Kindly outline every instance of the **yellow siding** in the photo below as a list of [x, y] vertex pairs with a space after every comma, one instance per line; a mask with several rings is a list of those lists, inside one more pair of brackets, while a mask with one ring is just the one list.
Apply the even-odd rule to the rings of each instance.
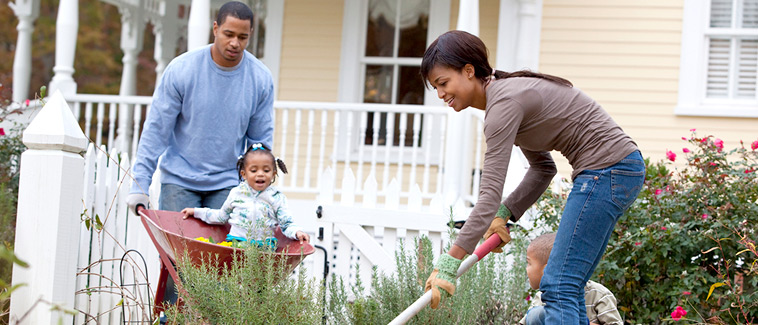
[[[643, 1], [597, 0], [544, 0], [540, 50], [540, 71], [565, 77], [598, 101], [637, 142], [645, 157], [650, 157], [652, 161], [663, 159], [667, 148], [681, 155], [681, 150], [686, 144], [680, 137], [689, 137], [691, 128], [696, 128], [700, 136], [712, 134], [724, 140], [726, 147], [731, 148], [739, 145], [739, 140], [751, 141], [758, 137], [758, 119], [743, 118], [682, 117], [673, 115], [677, 103], [683, 4], [683, 0], [647, 0]], [[570, 173], [570, 165], [558, 154], [554, 154], [560, 164], [559, 172], [567, 177]]]
[[285, 2], [279, 85], [279, 100], [325, 101], [336, 101], [338, 93], [342, 23], [343, 19], [343, 0], [326, 0], [318, 1], [296, 0], [289, 0]]

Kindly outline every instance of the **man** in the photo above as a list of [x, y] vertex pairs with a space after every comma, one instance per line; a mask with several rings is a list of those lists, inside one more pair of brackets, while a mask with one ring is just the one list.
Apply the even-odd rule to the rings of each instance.
[[126, 202], [134, 212], [139, 205], [148, 207], [148, 189], [160, 156], [161, 186], [159, 205], [160, 210], [180, 211], [187, 207], [205, 207], [219, 209], [227, 197], [230, 189], [240, 182], [235, 166], [237, 157], [243, 153], [248, 144], [260, 142], [271, 148], [273, 129], [273, 84], [270, 72], [261, 62], [245, 49], [252, 34], [253, 13], [247, 5], [236, 1], [223, 4], [213, 25], [214, 43], [180, 55], [167, 66], [154, 92], [152, 105], [142, 133], [132, 174], [135, 180]]

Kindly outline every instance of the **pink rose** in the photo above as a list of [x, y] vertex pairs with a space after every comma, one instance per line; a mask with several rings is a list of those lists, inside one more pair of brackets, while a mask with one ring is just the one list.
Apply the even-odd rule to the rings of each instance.
[[691, 295], [691, 292], [687, 291], [683, 291], [682, 294], [683, 295]]
[[744, 173], [747, 174], [751, 173], [755, 171], [755, 169], [751, 167], [751, 168], [745, 170]]
[[681, 306], [677, 306], [675, 310], [671, 313], [671, 316], [673, 320], [678, 321], [687, 314], [687, 311], [682, 308]]
[[529, 294], [526, 298], [526, 301], [530, 301], [531, 300], [531, 296]]
[[757, 140], [751, 143], [751, 148], [754, 152], [757, 148], [758, 150], [758, 140]]
[[676, 154], [669, 150], [667, 150], [666, 153], [667, 160], [668, 159], [673, 162], [676, 158]]
[[667, 231], [667, 227], [663, 226], [665, 227], [661, 227], [661, 230], [665, 231], [666, 229]]
[[708, 139], [707, 138], [703, 138], [699, 141], [702, 143], [708, 142], [707, 141]]
[[0, 136], [4, 136], [5, 134], [4, 129], [2, 128], [0, 128]]
[[690, 132], [696, 132], [696, 130], [697, 129], [694, 128], [690, 129]]
[[660, 189], [656, 189], [654, 193], [655, 193], [656, 196], [661, 194], [662, 192], [662, 190]]
[[684, 153], [688, 153], [691, 151], [687, 148], [683, 148], [682, 150]]
[[705, 213], [703, 213], [701, 217], [703, 220], [707, 219], [708, 217], [709, 216]]
[[714, 144], [717, 148], [719, 153], [720, 152], [723, 150], [724, 146], [723, 140], [717, 138], [714, 142]]
[[29, 106], [30, 102], [30, 100], [28, 99], [25, 100], [25, 105], [28, 106]]
[[682, 140], [686, 141], [688, 139], [685, 137], [681, 137]]
[[709, 162], [709, 165], [711, 166], [715, 166], [718, 165], [714, 162]]
[[639, 246], [643, 243], [639, 242], [635, 242], [634, 246], [635, 244], [635, 246]]

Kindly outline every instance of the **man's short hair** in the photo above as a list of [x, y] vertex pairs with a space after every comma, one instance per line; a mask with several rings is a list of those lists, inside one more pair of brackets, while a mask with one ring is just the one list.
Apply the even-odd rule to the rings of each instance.
[[551, 251], [555, 240], [556, 233], [554, 232], [543, 234], [537, 237], [530, 243], [529, 248], [531, 248], [535, 254], [535, 257], [541, 261], [539, 262], [546, 264], [548, 260]]
[[231, 16], [241, 20], [249, 20], [252, 28], [253, 26], [253, 13], [251, 9], [245, 4], [241, 2], [237, 1], [232, 1], [226, 3], [222, 5], [218, 12], [216, 22], [219, 27], [226, 21], [227, 16]]

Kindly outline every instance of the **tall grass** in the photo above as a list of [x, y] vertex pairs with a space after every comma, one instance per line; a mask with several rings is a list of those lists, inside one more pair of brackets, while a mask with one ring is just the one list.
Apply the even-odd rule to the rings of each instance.
[[236, 257], [230, 267], [226, 268], [220, 265], [214, 256], [204, 256], [200, 265], [194, 265], [186, 255], [178, 261], [177, 266], [181, 273], [182, 281], [180, 288], [186, 290], [186, 294], [180, 292], [179, 296], [183, 304], [167, 309], [167, 315], [171, 323], [176, 324], [317, 324], [321, 322], [322, 316], [321, 298], [323, 294], [320, 284], [305, 278], [305, 272], [299, 272], [297, 276], [291, 275], [289, 270], [281, 261], [282, 255], [266, 253], [254, 248], [247, 248], [244, 254]]
[[[478, 263], [459, 279], [455, 295], [442, 301], [439, 309], [435, 310], [426, 307], [407, 324], [514, 324], [519, 321], [528, 307], [526, 299], [528, 293], [525, 254], [528, 243], [524, 232], [514, 230], [514, 237], [507, 252], [502, 254], [491, 254]], [[327, 323], [332, 324], [387, 324], [424, 293], [424, 284], [432, 270], [433, 257], [430, 239], [423, 237], [414, 241], [412, 250], [405, 250], [405, 243], [401, 243], [401, 248], [396, 254], [397, 270], [390, 275], [372, 271], [371, 288], [368, 294], [363, 294], [362, 279], [352, 286], [346, 286], [341, 278], [333, 276], [328, 288], [329, 296], [327, 304]]]

